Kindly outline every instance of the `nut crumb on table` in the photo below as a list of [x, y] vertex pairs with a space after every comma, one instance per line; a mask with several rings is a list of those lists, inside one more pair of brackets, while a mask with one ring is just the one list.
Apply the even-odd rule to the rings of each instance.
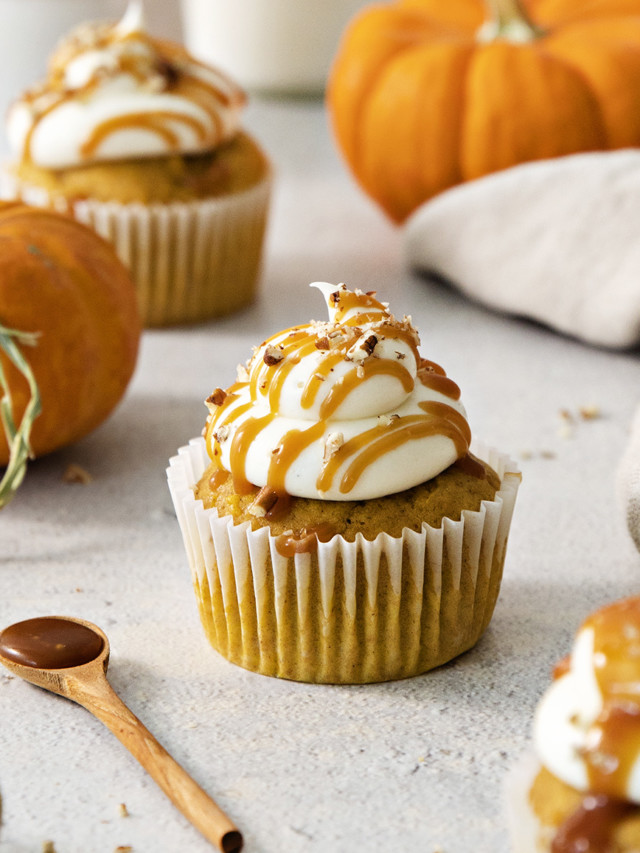
[[62, 476], [63, 482], [85, 485], [92, 482], [93, 478], [88, 471], [75, 463], [70, 463], [65, 470]]

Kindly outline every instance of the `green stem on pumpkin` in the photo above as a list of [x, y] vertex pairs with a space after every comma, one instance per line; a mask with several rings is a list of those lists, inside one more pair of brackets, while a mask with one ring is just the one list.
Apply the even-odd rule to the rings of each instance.
[[28, 362], [24, 357], [18, 344], [35, 346], [39, 335], [7, 328], [0, 323], [0, 349], [26, 379], [29, 386], [30, 397], [21, 419], [20, 424], [16, 426], [10, 389], [1, 360], [0, 365], [0, 422], [4, 431], [9, 449], [9, 461], [0, 483], [0, 509], [10, 502], [25, 476], [28, 459], [32, 456], [30, 442], [31, 430], [34, 422], [41, 410], [40, 394], [34, 375]]
[[518, 43], [522, 43], [535, 40], [544, 34], [543, 30], [530, 19], [522, 4], [521, 0], [485, 0], [488, 15], [486, 20], [476, 33], [476, 39], [480, 42], [487, 42], [499, 39]]

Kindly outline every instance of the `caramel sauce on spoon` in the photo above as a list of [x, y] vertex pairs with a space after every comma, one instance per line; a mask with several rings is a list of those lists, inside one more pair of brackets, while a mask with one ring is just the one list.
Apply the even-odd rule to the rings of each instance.
[[91, 628], [80, 622], [56, 617], [43, 617], [26, 620], [8, 627], [0, 635], [0, 656], [21, 665], [48, 670], [70, 668], [94, 661], [101, 653], [105, 646], [104, 638]]
[[107, 726], [142, 765], [176, 806], [208, 840], [216, 844], [223, 853], [239, 853], [243, 845], [241, 834], [227, 816], [206, 793], [169, 754], [119, 698], [106, 679], [109, 651], [108, 639], [102, 630], [88, 621], [67, 617], [53, 616], [30, 619], [9, 626], [0, 633], [0, 662], [16, 675], [40, 687], [68, 698], [83, 706]]

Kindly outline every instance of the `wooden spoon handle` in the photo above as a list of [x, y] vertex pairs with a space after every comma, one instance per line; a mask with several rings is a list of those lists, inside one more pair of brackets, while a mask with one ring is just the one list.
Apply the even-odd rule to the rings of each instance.
[[225, 853], [238, 853], [243, 847], [242, 835], [222, 810], [173, 758], [123, 702], [105, 679], [91, 685], [77, 683], [69, 697], [87, 709], [109, 728], [145, 769], [188, 820], [210, 841]]

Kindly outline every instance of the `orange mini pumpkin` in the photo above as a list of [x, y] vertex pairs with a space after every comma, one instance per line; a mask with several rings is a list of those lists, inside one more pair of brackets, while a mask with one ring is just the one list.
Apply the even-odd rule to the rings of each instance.
[[[40, 456], [77, 440], [102, 423], [122, 396], [135, 368], [141, 329], [134, 287], [129, 273], [109, 244], [88, 228], [65, 216], [17, 203], [0, 203], [0, 367], [5, 393], [0, 392], [5, 433], [20, 424], [26, 411], [31, 419], [36, 413], [29, 406], [35, 387], [24, 374], [33, 374], [41, 399], [41, 413], [35, 419], [28, 441], [33, 456]], [[7, 438], [0, 429], [0, 465], [7, 465], [11, 456]]]
[[398, 0], [365, 8], [348, 26], [331, 70], [327, 91], [328, 107], [339, 146], [359, 183], [395, 221], [401, 222], [423, 201], [452, 186], [522, 162], [579, 152], [640, 145], [640, 0], [526, 0], [450, 0]]

